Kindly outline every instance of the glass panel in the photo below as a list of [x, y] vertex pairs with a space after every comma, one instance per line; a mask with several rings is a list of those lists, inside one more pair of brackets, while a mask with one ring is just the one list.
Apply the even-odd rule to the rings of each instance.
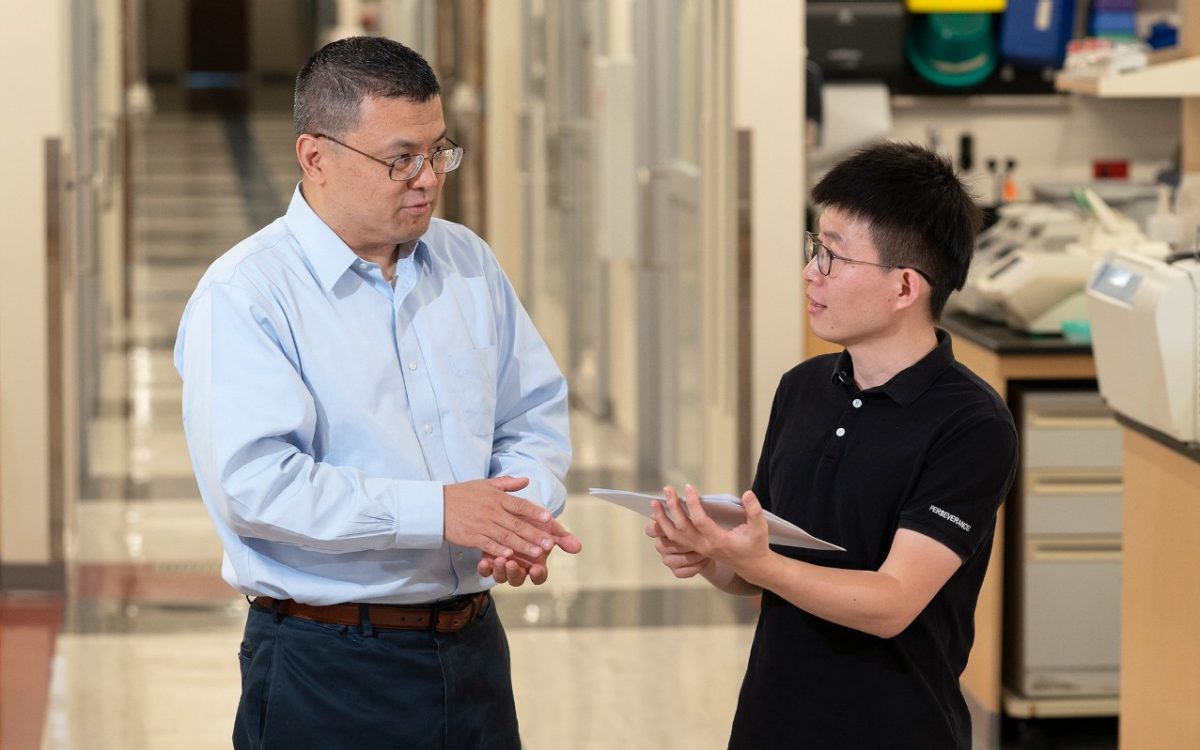
[[667, 90], [672, 93], [666, 100], [670, 110], [667, 120], [673, 127], [663, 134], [664, 156], [668, 159], [667, 180], [668, 199], [669, 277], [672, 326], [671, 337], [667, 341], [672, 351], [664, 371], [664, 424], [671, 425], [668, 434], [664, 435], [666, 470], [696, 484], [702, 481], [704, 441], [704, 383], [702, 258], [699, 231], [700, 153], [699, 132], [702, 77], [699, 64], [701, 0], [674, 0], [671, 4], [661, 33], [672, 40], [660, 47], [674, 58], [662, 60], [659, 68], [670, 77]]

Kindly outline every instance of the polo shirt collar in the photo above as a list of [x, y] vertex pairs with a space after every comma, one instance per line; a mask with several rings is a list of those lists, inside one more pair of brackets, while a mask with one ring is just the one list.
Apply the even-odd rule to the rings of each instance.
[[[330, 292], [334, 286], [360, 257], [313, 211], [302, 194], [298, 183], [285, 216], [286, 223], [299, 244], [301, 251], [321, 286], [326, 292]], [[417, 243], [412, 256], [417, 266], [428, 266], [430, 262], [428, 246], [422, 238]]]
[[[882, 385], [867, 390], [868, 392], [885, 394], [902, 407], [912, 403], [934, 383], [955, 361], [950, 337], [943, 329], [936, 329], [937, 343], [934, 349], [913, 365], [898, 373]], [[853, 362], [848, 352], [844, 349], [836, 361], [832, 375], [832, 382], [841, 384], [852, 392], [857, 390], [853, 378]]]

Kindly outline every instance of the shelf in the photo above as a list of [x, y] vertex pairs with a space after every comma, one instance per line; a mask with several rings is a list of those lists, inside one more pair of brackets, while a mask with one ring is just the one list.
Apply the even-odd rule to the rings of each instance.
[[1056, 75], [1055, 84], [1059, 91], [1083, 94], [1105, 98], [1177, 98], [1200, 97], [1200, 57], [1188, 57], [1155, 63], [1143, 69], [1126, 73], [1100, 77], [1061, 72]]

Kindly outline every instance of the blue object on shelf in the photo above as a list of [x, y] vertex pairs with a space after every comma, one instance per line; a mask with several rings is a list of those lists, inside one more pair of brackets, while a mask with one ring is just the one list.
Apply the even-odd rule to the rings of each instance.
[[1090, 27], [1092, 35], [1099, 36], [1106, 36], [1119, 35], [1136, 37], [1136, 21], [1134, 13], [1125, 11], [1099, 11], [1092, 14]]
[[1158, 22], [1153, 25], [1149, 34], [1146, 40], [1148, 45], [1153, 49], [1161, 49], [1178, 46], [1178, 28], [1167, 22]]
[[1009, 0], [1008, 7], [1002, 18], [999, 43], [1001, 56], [1006, 60], [1033, 65], [1060, 65], [1064, 59], [1067, 43], [1071, 38], [1074, 25], [1075, 0]]

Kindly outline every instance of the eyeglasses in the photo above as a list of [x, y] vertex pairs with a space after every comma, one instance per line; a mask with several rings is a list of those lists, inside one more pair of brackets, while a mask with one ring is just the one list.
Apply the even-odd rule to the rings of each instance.
[[804, 259], [806, 265], [816, 257], [818, 269], [823, 276], [830, 276], [832, 269], [833, 260], [872, 266], [889, 269], [909, 269], [914, 271], [927, 281], [931, 287], [935, 284], [931, 277], [916, 267], [877, 263], [849, 258], [835, 254], [812, 233], [805, 231]]
[[423, 153], [401, 155], [389, 161], [380, 159], [328, 135], [320, 133], [311, 133], [313, 137], [324, 138], [352, 151], [371, 159], [389, 168], [389, 178], [394, 181], [406, 181], [414, 178], [421, 172], [427, 159], [434, 173], [441, 174], [452, 172], [460, 166], [465, 149], [447, 138], [451, 145], [450, 147], [440, 147], [427, 155]]

